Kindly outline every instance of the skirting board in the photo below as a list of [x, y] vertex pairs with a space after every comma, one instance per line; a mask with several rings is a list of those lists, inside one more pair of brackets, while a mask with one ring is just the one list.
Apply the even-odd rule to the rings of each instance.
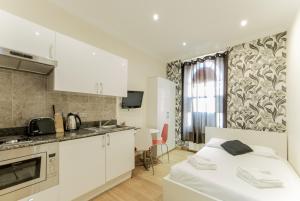
[[174, 181], [169, 178], [169, 175], [167, 175], [167, 176], [163, 178], [163, 201], [181, 201], [185, 200], [190, 201], [221, 201], [221, 200], [195, 190], [187, 186], [181, 184]]
[[130, 171], [110, 181], [104, 185], [96, 189], [85, 194], [81, 196], [76, 199], [72, 200], [75, 201], [88, 201], [104, 192], [127, 180], [131, 178], [132, 174], [132, 172]]

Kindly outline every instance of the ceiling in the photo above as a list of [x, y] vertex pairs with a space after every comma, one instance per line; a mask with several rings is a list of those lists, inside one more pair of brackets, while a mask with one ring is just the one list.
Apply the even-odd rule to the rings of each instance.
[[[300, 0], [48, 0], [62, 8], [68, 12], [81, 18], [85, 21], [101, 29], [116, 38], [125, 42], [129, 45], [138, 49], [161, 60], [166, 61], [177, 59], [186, 59], [222, 50], [227, 47], [261, 37], [287, 30], [300, 6]], [[248, 20], [247, 26], [241, 28], [240, 23], [244, 19]], [[152, 17], [154, 13], [159, 14], [159, 21], [154, 21]], [[181, 45], [186, 42], [186, 46]]]

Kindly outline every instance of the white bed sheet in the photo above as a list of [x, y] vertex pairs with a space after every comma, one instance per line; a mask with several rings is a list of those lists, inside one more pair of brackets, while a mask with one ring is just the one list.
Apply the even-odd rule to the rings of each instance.
[[[247, 154], [236, 156], [232, 156], [222, 149], [207, 147], [203, 147], [197, 154], [209, 159], [217, 164], [217, 170], [198, 170], [193, 167], [186, 161], [184, 161], [172, 167], [170, 173], [170, 179], [199, 191], [207, 194], [224, 201], [300, 201], [300, 180], [288, 162], [283, 159], [278, 159], [268, 158], [251, 154]], [[259, 168], [265, 170], [269, 170], [284, 183], [284, 188], [260, 189], [256, 188], [245, 182], [236, 176], [236, 168], [239, 166]]]

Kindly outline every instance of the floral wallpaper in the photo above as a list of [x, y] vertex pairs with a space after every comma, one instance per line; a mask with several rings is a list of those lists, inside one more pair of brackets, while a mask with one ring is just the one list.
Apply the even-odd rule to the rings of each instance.
[[175, 121], [176, 143], [177, 145], [181, 145], [182, 143], [181, 139], [182, 117], [182, 63], [179, 59], [178, 61], [171, 62], [167, 64], [167, 78], [175, 83], [176, 87], [176, 91], [175, 112]]
[[286, 70], [287, 66], [286, 61], [286, 51], [287, 33], [283, 32], [272, 36], [263, 38], [232, 47], [229, 53], [228, 64], [228, 90], [227, 127], [258, 130], [264, 130], [280, 132], [286, 132]]
[[[228, 77], [227, 90], [228, 94], [227, 107], [227, 127], [232, 128], [237, 128], [257, 130], [264, 130], [280, 132], [286, 132], [286, 67], [287, 69], [286, 59], [287, 49], [286, 51], [287, 35], [286, 31], [275, 35], [255, 40], [248, 43], [244, 43], [230, 48], [228, 58]], [[176, 132], [176, 144], [180, 146], [186, 146], [187, 144], [181, 140], [182, 83], [182, 75], [181, 68], [182, 62], [179, 60], [167, 64], [167, 78], [176, 83], [176, 122], [175, 126]]]

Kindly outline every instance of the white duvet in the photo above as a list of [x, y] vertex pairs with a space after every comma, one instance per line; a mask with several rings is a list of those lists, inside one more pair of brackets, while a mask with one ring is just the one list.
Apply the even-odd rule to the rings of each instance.
[[[284, 159], [279, 159], [269, 158], [252, 154], [247, 154], [236, 156], [232, 156], [222, 149], [207, 147], [205, 147], [196, 154], [203, 157], [208, 158], [217, 165], [217, 170], [197, 170], [186, 161], [180, 163], [172, 167], [170, 173], [170, 179], [224, 201], [300, 201], [300, 180], [299, 178], [289, 164]], [[283, 187], [281, 188], [260, 189], [250, 185], [236, 176], [236, 171], [239, 166], [249, 167], [253, 167], [264, 170], [270, 170], [278, 178], [283, 182]]]

